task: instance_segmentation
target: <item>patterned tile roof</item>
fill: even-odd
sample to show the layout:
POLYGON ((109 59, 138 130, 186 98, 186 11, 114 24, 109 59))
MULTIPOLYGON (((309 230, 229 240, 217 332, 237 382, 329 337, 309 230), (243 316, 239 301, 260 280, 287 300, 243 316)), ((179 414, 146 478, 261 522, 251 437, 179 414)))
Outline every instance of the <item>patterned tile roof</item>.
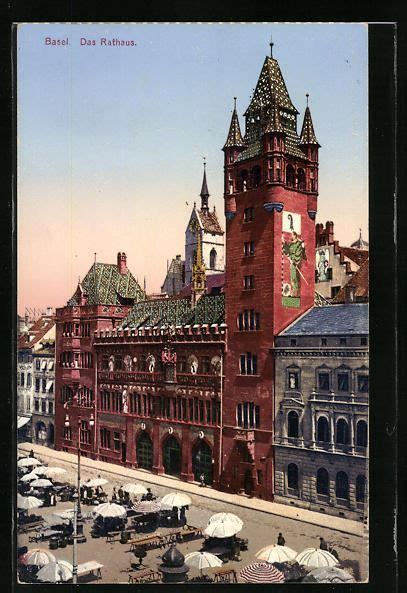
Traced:
POLYGON ((213 234, 219 234, 223 236, 224 232, 221 227, 217 217, 215 208, 211 213, 209 210, 201 210, 197 211, 197 214, 202 227, 205 232, 213 234))
POLYGON ((40 341, 43 337, 55 324, 54 318, 45 317, 41 317, 29 328, 27 332, 19 336, 18 343, 18 348, 31 348, 40 341))
POLYGON ((271 104, 272 102, 276 102, 278 106, 289 110, 298 113, 289 96, 278 62, 274 58, 266 57, 253 96, 246 113, 258 109, 262 106, 271 104))
MULTIPOLYGON (((112 305, 116 305, 123 304, 122 299, 133 299, 139 301, 145 298, 145 294, 129 270, 124 274, 120 274, 116 264, 94 263, 88 272, 80 285, 89 305, 97 305, 101 304, 112 305)), ((79 296, 78 289, 67 303, 70 306, 79 304, 79 296)))
POLYGON ((309 107, 307 105, 305 112, 304 117, 300 139, 301 144, 311 144, 315 145, 320 146, 316 138, 313 125, 311 114, 309 107))
POLYGON ((234 109, 228 134, 227 139, 223 148, 228 148, 243 147, 244 145, 239 123, 238 115, 235 108, 234 109))
POLYGON ((223 323, 225 314, 224 295, 209 296, 205 295, 200 298, 193 309, 191 297, 179 298, 168 298, 143 301, 136 304, 122 323, 122 327, 136 328, 142 326, 183 325, 199 323, 204 324, 223 323))
POLYGON ((321 335, 361 335, 368 334, 368 303, 358 303, 356 304, 340 304, 324 307, 315 307, 306 313, 290 326, 278 335, 282 336, 321 335))
POLYGON ((286 152, 294 157, 299 158, 305 159, 306 155, 299 145, 300 144, 300 140, 296 131, 290 128, 284 127, 284 131, 286 134, 285 142, 286 148, 286 152))

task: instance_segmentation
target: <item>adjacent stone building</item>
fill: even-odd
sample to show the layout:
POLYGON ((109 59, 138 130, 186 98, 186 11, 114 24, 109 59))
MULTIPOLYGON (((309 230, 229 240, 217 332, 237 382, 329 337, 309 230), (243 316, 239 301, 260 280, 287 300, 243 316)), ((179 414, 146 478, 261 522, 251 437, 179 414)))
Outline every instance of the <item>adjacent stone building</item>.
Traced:
POLYGON ((55 439, 55 354, 55 339, 50 340, 41 340, 39 349, 34 351, 32 356, 33 376, 33 399, 32 426, 32 442, 50 447, 54 447, 55 439))
POLYGON ((367 513, 368 467, 369 355, 368 350, 368 304, 345 304, 313 308, 276 337, 274 351, 275 361, 274 415, 275 501, 362 521, 367 513))

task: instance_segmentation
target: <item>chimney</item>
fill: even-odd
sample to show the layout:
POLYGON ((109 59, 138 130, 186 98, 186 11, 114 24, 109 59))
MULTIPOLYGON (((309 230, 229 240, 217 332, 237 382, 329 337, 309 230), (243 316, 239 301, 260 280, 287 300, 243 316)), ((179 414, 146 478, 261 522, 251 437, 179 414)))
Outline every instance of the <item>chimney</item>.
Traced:
POLYGON ((356 287, 348 284, 344 288, 344 300, 346 304, 351 304, 355 302, 356 300, 356 287))
POLYGON ((315 227, 316 235, 316 247, 318 247, 322 246, 323 227, 322 223, 317 223, 315 227))
POLYGON ((332 221, 328 221, 326 222, 327 242, 328 244, 332 244, 334 241, 334 224, 332 221))
POLYGON ((126 274, 128 270, 127 265, 127 258, 125 253, 120 251, 117 255, 117 264, 118 270, 120 274, 126 274))
POLYGON ((181 260, 181 255, 176 255, 176 260, 181 260))

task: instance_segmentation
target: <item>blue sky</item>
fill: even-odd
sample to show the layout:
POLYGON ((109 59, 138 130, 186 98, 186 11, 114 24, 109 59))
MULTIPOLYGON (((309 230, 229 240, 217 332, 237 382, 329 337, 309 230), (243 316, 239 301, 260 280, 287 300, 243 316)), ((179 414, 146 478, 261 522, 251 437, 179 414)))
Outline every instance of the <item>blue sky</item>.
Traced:
POLYGON ((202 176, 202 156, 206 156, 210 201, 223 214, 223 146, 229 125, 234 96, 238 97, 240 122, 261 69, 273 33, 273 54, 278 60, 292 101, 300 112, 299 128, 305 107, 305 93, 310 93, 310 106, 317 136, 321 146, 318 221, 334 220, 336 238, 347 245, 357 237, 360 226, 366 239, 367 235, 367 25, 336 24, 128 25, 29 24, 18 27, 18 205, 19 227, 19 312, 26 306, 62 306, 74 290, 78 276, 83 277, 97 252, 98 261, 114 262, 118 250, 127 252, 129 267, 140 280, 146 275, 148 290, 158 290, 165 276, 167 258, 183 252, 184 232, 194 200, 198 200, 202 176), (135 40, 134 47, 101 47, 100 38, 135 40), (69 39, 69 46, 47 46, 44 38, 69 39), (97 46, 81 46, 80 38, 95 39, 97 46), (38 260, 47 261, 38 271, 38 260))

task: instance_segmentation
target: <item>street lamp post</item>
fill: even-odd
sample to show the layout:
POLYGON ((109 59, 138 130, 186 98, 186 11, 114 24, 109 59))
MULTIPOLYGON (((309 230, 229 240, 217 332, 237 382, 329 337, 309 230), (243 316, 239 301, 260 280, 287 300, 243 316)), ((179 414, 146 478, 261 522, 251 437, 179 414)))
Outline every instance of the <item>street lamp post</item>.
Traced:
MULTIPOLYGON (((74 500, 74 521, 73 544, 73 583, 77 584, 77 569, 78 571, 77 552, 78 526, 78 521, 81 517, 80 496, 80 471, 81 449, 81 424, 82 418, 78 415, 77 423, 78 427, 77 440, 77 489, 73 496, 74 500)), ((92 412, 89 421, 89 425, 92 429, 94 425, 94 417, 92 412)), ((65 427, 70 427, 70 420, 68 415, 65 416, 65 427)))

